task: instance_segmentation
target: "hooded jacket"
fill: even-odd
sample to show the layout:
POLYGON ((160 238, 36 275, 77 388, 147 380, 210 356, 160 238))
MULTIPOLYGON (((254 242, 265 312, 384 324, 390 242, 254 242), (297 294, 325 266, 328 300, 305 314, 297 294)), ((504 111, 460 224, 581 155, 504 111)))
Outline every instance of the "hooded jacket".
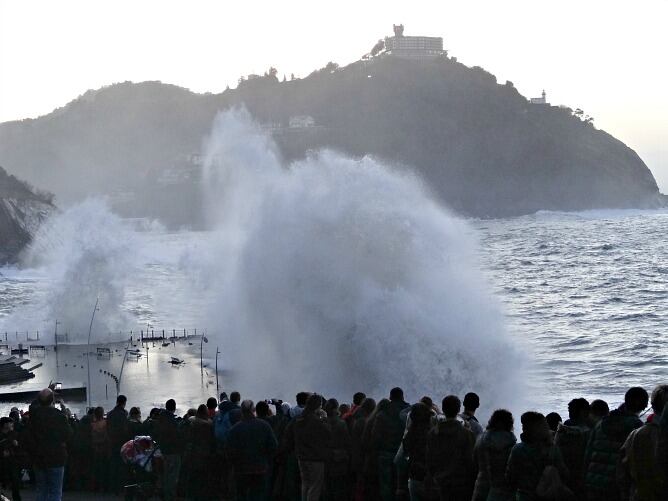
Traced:
POLYGON ((558 449, 552 446, 550 442, 545 440, 537 441, 528 440, 524 433, 520 437, 522 441, 513 447, 509 458, 506 473, 506 481, 517 501, 531 501, 539 499, 536 494, 536 490, 545 469, 549 465, 555 466, 559 472, 562 481, 566 481, 569 476, 558 449))
POLYGON ((330 457, 329 445, 331 438, 331 429, 328 423, 323 419, 313 413, 301 414, 299 417, 295 418, 293 427, 295 450, 298 459, 304 461, 327 461, 330 457))
POLYGON ((267 422, 255 417, 242 419, 231 428, 228 436, 227 447, 235 472, 249 474, 263 474, 268 471, 270 460, 277 450, 277 441, 271 428, 267 422))
POLYGON ((622 448, 621 472, 623 489, 622 498, 634 501, 659 501, 666 499, 666 473, 661 466, 658 457, 659 450, 658 446, 662 431, 657 418, 652 421, 631 432, 622 448))
POLYGON ((585 461, 586 475, 585 481, 588 498, 614 500, 619 498, 619 490, 616 477, 617 463, 620 458, 621 448, 632 431, 642 426, 642 422, 636 415, 627 411, 622 405, 620 408, 612 411, 609 416, 604 417, 596 426, 592 433, 586 449, 585 461))
POLYGON ((473 452, 475 440, 472 432, 464 427, 460 421, 454 420, 446 420, 439 423, 429 432, 427 439, 427 451, 426 455, 427 471, 441 488, 446 487, 450 489, 472 489, 476 474, 476 470, 473 459, 473 452))
POLYGON ((428 426, 423 428, 419 427, 411 426, 404 437, 402 442, 403 446, 403 450, 408 462, 408 475, 410 479, 421 481, 425 479, 427 468, 426 461, 427 449, 427 440, 430 429, 428 426))
POLYGON ((591 433, 591 429, 587 423, 577 422, 574 420, 567 420, 566 423, 560 424, 557 429, 554 443, 559 449, 564 462, 570 473, 568 486, 577 495, 584 497, 585 493, 584 483, 585 479, 585 465, 584 461, 586 449, 591 433))
POLYGON ((403 401, 396 400, 391 402, 387 408, 383 412, 378 413, 371 432, 371 446, 379 453, 387 453, 395 455, 401 443, 405 430, 407 412, 402 415, 402 411, 410 407, 409 404, 403 401))
POLYGON ((513 432, 487 430, 481 434, 474 448, 474 456, 478 466, 478 473, 474 490, 473 501, 484 501, 490 499, 509 499, 510 491, 505 477, 506 467, 510 453, 517 440, 513 432), (492 498, 487 497, 491 492, 492 498))
POLYGON ((327 422, 331 430, 330 439, 328 443, 329 453, 328 476, 332 477, 348 475, 351 455, 351 437, 346 422, 337 415, 332 415, 327 418, 327 422))

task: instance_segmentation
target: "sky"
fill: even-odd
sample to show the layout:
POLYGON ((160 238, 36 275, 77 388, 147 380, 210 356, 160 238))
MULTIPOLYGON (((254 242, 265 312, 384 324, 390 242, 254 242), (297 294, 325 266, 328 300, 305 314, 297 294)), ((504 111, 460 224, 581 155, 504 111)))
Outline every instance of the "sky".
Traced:
POLYGON ((667 0, 638 0, 634 2, 611 0, 557 0, 363 1, 340 0, 336 2, 305 1, 157 0, 0 0, 0 122, 44 115, 91 89, 123 81, 157 80, 186 87, 197 92, 221 92, 227 85, 234 87, 240 75, 263 72, 272 65, 282 74, 304 76, 331 61, 344 65, 360 58, 378 39, 391 34, 393 24, 404 23, 406 35, 442 36, 449 54, 468 66, 481 66, 497 76, 499 83, 509 79, 527 97, 537 96, 545 88, 549 102, 582 109, 594 118, 596 126, 609 132, 634 149, 652 170, 663 192, 668 192, 668 59, 667 0))

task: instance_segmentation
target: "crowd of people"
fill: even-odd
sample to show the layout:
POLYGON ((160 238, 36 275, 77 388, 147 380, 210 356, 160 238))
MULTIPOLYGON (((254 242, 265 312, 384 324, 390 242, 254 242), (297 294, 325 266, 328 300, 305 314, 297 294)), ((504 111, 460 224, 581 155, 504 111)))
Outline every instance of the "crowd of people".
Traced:
POLYGON ((153 445, 140 471, 155 484, 153 493, 164 499, 215 500, 392 501, 411 500, 483 501, 524 500, 654 501, 668 498, 668 385, 659 385, 651 394, 651 412, 644 416, 650 397, 642 387, 628 389, 622 405, 610 411, 605 401, 577 398, 568 403, 568 418, 564 422, 557 413, 526 412, 520 416, 521 435, 515 436, 515 417, 506 409, 495 410, 484 427, 475 416, 481 401, 476 393, 467 393, 462 402, 456 395, 447 395, 438 406, 427 396, 410 406, 400 388, 393 388, 388 397, 378 401, 357 392, 349 405, 308 392, 297 393, 295 406, 279 400, 258 401, 242 400, 239 392, 226 393, 178 416, 176 402, 170 398, 162 409, 153 408, 145 419, 137 406, 126 410, 127 400, 122 394, 108 414, 98 406, 79 419, 55 401, 53 390, 45 388, 25 412, 13 408, 9 416, 0 418, 0 469, 3 487, 11 490, 12 499, 19 501, 24 482, 35 483, 39 500, 61 500, 63 489, 143 497, 128 488, 136 478, 121 454, 143 439, 153 445))

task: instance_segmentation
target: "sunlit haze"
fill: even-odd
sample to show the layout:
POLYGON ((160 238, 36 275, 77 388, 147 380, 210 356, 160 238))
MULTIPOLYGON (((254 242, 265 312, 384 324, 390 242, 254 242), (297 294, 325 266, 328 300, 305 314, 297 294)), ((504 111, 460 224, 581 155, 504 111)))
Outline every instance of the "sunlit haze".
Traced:
POLYGON ((665 63, 667 0, 649 0, 640 2, 580 1, 547 1, 393 2, 353 2, 346 0, 330 5, 304 1, 267 2, 79 1, 58 2, 26 0, 15 2, 0 0, 0 122, 44 115, 70 101, 87 90, 122 81, 158 80, 183 86, 197 92, 221 92, 227 86, 235 87, 239 76, 276 67, 282 74, 304 76, 331 60, 345 66, 369 51, 377 39, 391 34, 392 23, 404 23, 407 34, 443 36, 445 48, 467 66, 479 65, 496 75, 500 83, 510 79, 525 97, 537 96, 545 88, 549 102, 582 109, 595 118, 595 125, 608 131, 637 151, 654 173, 663 191, 668 191, 668 99, 665 92, 668 74, 665 63))

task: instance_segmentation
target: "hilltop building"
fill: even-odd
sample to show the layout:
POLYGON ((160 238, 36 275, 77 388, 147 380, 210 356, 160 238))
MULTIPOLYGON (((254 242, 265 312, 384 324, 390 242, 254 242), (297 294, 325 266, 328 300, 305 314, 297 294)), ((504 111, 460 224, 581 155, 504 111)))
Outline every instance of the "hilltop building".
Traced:
POLYGON ((543 90, 541 96, 541 97, 534 98, 530 98, 530 103, 533 104, 541 104, 543 105, 548 104, 546 98, 546 94, 545 90, 543 90))
POLYGON ((393 25, 394 32, 394 36, 386 37, 384 41, 385 49, 385 53, 392 56, 413 59, 428 59, 445 55, 446 53, 443 49, 443 39, 439 37, 413 36, 405 36, 403 23, 399 25, 393 25))

